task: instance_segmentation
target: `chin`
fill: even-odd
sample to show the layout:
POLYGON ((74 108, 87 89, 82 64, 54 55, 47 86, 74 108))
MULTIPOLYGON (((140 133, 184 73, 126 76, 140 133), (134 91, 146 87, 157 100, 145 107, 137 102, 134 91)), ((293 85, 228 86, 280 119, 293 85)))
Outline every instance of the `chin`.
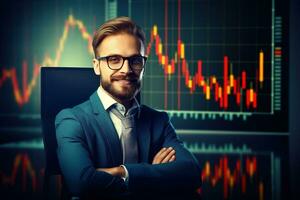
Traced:
POLYGON ((102 87, 109 93, 114 97, 122 101, 128 101, 133 99, 139 91, 140 89, 140 85, 127 85, 109 84, 103 84, 102 87))
POLYGON ((128 100, 126 101, 133 99, 136 95, 138 93, 138 89, 134 89, 133 91, 129 91, 129 89, 127 88, 123 88, 119 90, 114 90, 113 95, 119 99, 122 100, 128 100))

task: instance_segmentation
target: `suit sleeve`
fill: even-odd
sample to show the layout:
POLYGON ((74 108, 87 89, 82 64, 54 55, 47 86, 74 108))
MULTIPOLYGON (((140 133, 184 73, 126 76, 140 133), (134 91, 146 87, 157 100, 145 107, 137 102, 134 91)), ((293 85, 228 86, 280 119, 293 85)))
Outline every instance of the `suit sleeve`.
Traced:
POLYGON ((167 191, 171 190, 174 191, 178 190, 183 191, 194 191, 201 186, 201 172, 200 167, 194 156, 186 149, 176 135, 175 130, 170 121, 167 114, 163 113, 158 121, 163 122, 164 126, 162 131, 163 137, 163 143, 162 147, 173 147, 176 152, 176 160, 172 162, 168 163, 157 164, 153 165, 148 163, 128 164, 125 165, 128 171, 129 175, 129 189, 133 191, 137 190, 140 191, 167 191))
POLYGON ((58 143, 57 152, 59 163, 63 176, 70 193, 74 196, 85 196, 92 193, 95 196, 106 196, 122 194, 126 191, 127 186, 121 178, 113 176, 107 173, 98 171, 94 168, 85 140, 84 133, 79 121, 76 118, 70 109, 65 109, 59 113, 56 117, 55 123, 57 142, 58 143))

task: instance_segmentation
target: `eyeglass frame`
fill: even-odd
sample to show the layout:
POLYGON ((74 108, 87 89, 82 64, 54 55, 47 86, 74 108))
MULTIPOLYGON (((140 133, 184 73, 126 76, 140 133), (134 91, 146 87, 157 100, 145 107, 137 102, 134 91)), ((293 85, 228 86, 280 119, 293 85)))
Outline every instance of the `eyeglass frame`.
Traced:
POLYGON ((131 69, 132 69, 132 66, 130 64, 130 58, 137 56, 139 56, 143 58, 144 60, 144 64, 141 68, 140 70, 144 69, 145 65, 146 65, 147 57, 145 56, 143 56, 139 54, 134 55, 127 57, 125 57, 121 55, 115 54, 117 55, 110 55, 101 57, 99 56, 94 59, 97 59, 98 61, 103 60, 105 59, 108 67, 112 70, 120 70, 123 66, 125 62, 125 60, 128 60, 128 64, 131 69), (109 64, 109 58, 114 56, 119 56, 123 59, 123 63, 122 64, 119 68, 115 69, 111 68, 109 64))

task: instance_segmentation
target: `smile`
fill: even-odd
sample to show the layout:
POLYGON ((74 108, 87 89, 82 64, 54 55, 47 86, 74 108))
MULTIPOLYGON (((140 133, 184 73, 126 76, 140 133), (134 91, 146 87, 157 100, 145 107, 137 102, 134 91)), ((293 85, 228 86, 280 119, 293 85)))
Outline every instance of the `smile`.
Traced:
POLYGON ((121 79, 123 80, 118 80, 116 81, 123 85, 131 85, 136 83, 136 81, 134 80, 127 80, 121 79))

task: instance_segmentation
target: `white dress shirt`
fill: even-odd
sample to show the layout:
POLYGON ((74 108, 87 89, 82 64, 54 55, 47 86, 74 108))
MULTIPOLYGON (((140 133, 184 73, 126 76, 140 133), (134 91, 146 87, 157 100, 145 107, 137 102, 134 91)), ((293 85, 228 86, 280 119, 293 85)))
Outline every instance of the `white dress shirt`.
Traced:
MULTIPOLYGON (((102 86, 100 85, 97 90, 97 93, 100 100, 103 105, 104 109, 108 112, 110 117, 112 121, 116 131, 120 139, 122 132, 122 127, 123 125, 121 121, 115 114, 110 111, 111 106, 115 105, 117 109, 121 114, 125 116, 132 111, 132 110, 137 108, 138 110, 138 114, 137 112, 138 116, 140 112, 140 108, 139 104, 135 98, 134 97, 134 102, 132 106, 126 112, 126 107, 119 103, 108 94, 108 92, 104 90, 102 86)), ((120 165, 125 169, 125 175, 124 180, 128 181, 129 176, 126 168, 124 165, 120 165)))

